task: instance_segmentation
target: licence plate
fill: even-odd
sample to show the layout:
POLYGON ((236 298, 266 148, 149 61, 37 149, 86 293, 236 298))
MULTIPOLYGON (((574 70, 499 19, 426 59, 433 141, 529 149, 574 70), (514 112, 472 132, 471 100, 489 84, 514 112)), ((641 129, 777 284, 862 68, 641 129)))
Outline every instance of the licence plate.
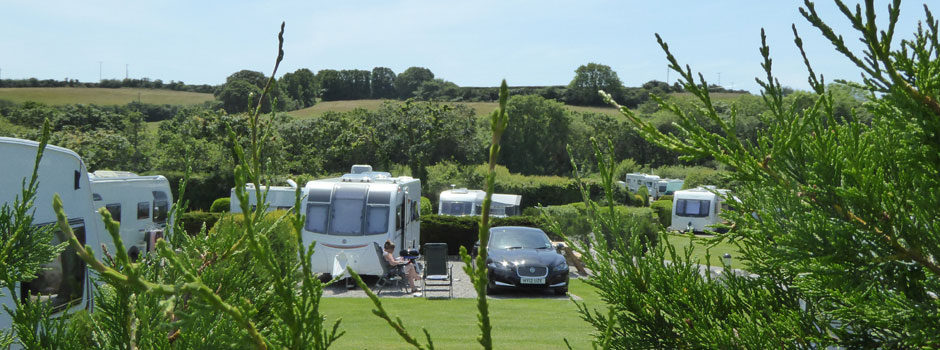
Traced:
POLYGON ((539 278, 533 277, 521 277, 520 283, 523 284, 544 284, 545 282, 545 278, 543 277, 537 277, 539 278))

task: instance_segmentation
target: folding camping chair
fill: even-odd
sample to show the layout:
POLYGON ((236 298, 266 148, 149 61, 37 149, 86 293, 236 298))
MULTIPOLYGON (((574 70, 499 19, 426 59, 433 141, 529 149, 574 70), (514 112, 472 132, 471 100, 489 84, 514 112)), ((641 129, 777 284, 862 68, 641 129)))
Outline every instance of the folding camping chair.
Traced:
POLYGON ((422 288, 425 297, 429 299, 431 291, 445 291, 442 287, 446 287, 449 294, 449 298, 453 298, 453 281, 452 268, 447 260, 447 243, 426 243, 424 246, 425 266, 423 271, 422 288), (427 288, 432 286, 432 290, 427 288))
POLYGON ((378 296, 387 287, 398 287, 399 291, 405 293, 407 286, 405 282, 405 274, 402 268, 402 265, 392 266, 383 258, 379 259, 385 272, 375 284, 375 292, 378 296))

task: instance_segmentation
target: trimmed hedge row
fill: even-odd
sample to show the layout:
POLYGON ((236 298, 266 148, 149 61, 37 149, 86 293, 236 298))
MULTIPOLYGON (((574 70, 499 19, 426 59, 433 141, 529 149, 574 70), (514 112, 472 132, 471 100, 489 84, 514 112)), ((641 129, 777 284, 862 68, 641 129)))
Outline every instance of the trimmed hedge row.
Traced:
POLYGON ((660 223, 664 228, 668 228, 670 226, 672 213, 672 205, 673 203, 671 199, 667 200, 660 199, 655 201, 651 203, 651 209, 657 214, 660 223))
MULTIPOLYGON (((497 166, 496 171, 497 175, 494 186, 497 193, 517 194, 522 196, 521 208, 525 208, 537 206, 560 205, 583 201, 581 193, 574 179, 566 177, 554 176, 529 176, 511 173, 504 166, 497 166)), ((472 189, 483 189, 488 169, 487 165, 469 166, 464 166, 448 162, 443 162, 438 164, 428 167, 428 191, 425 195, 436 205, 441 191, 449 189, 451 184, 472 189)), ((595 179, 583 179, 584 183, 592 199, 597 199, 603 196, 603 189, 595 179)))
MULTIPOLYGON (((453 216, 432 214, 421 216, 421 234, 420 243, 448 243, 448 254, 453 255, 458 254, 460 245, 466 247, 469 252, 477 241, 479 229, 480 216, 453 216)), ((504 218, 491 218, 491 226, 518 226, 537 227, 545 230, 544 223, 539 216, 513 216, 504 218)))
POLYGON ((184 229, 189 235, 195 235, 199 233, 204 223, 206 226, 207 230, 211 230, 212 228, 218 221, 222 215, 222 213, 218 213, 199 211, 185 212, 180 219, 184 229))
MULTIPOLYGON (((185 198, 189 203, 188 210, 200 210, 204 211, 209 210, 213 202, 217 199, 223 197, 229 197, 234 183, 234 175, 231 173, 220 174, 216 173, 191 173, 189 181, 186 187, 186 193, 185 198)), ((149 172, 148 175, 162 175, 168 179, 175 200, 179 199, 179 183, 183 176, 183 172, 171 171, 157 171, 155 172, 149 172)))

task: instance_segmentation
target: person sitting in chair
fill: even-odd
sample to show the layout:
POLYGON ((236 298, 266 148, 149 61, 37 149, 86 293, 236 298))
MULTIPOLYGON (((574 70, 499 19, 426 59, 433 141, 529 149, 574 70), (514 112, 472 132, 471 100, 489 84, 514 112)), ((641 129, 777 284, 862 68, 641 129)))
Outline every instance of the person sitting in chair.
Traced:
POLYGON ((406 276, 405 275, 412 293, 417 293, 418 289, 415 283, 416 281, 421 280, 416 270, 414 265, 410 260, 406 260, 402 258, 395 258, 393 254, 395 248, 395 244, 389 240, 387 240, 384 245, 384 251, 383 256, 391 267, 403 265, 402 268, 406 276))

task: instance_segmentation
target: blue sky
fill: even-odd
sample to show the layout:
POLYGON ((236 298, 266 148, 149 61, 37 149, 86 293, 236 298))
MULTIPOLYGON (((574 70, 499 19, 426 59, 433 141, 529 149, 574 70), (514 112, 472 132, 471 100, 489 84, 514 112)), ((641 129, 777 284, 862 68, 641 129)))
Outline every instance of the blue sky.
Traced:
MULTIPOLYGON (((399 73, 411 66, 429 67, 437 77, 465 86, 496 86, 504 77, 510 85, 564 85, 570 82, 578 65, 594 62, 612 66, 626 86, 637 86, 649 80, 667 80, 665 56, 653 37, 660 32, 680 62, 703 74, 711 82, 742 90, 759 91, 753 78, 764 75, 759 64, 760 28, 767 30, 776 72, 783 85, 807 90, 805 69, 794 45, 791 24, 796 24, 816 71, 825 74, 828 82, 835 78, 859 80, 859 71, 837 52, 797 12, 803 1, 418 1, 185 1, 175 0, 136 2, 115 0, 77 1, 4 0, 0 5, 0 77, 98 81, 100 63, 102 79, 124 79, 126 64, 129 77, 184 81, 189 84, 220 84, 233 72, 247 68, 270 74, 276 52, 276 35, 280 21, 286 21, 285 58, 278 75, 298 69, 370 69, 381 65, 399 73)), ((820 1, 816 8, 840 34, 858 48, 856 35, 831 1, 820 1)), ((923 17, 922 2, 904 2, 897 35, 909 36, 923 17)), ((888 1, 877 1, 882 16, 888 1)), ((675 81, 676 73, 669 73, 670 82, 675 81)))

